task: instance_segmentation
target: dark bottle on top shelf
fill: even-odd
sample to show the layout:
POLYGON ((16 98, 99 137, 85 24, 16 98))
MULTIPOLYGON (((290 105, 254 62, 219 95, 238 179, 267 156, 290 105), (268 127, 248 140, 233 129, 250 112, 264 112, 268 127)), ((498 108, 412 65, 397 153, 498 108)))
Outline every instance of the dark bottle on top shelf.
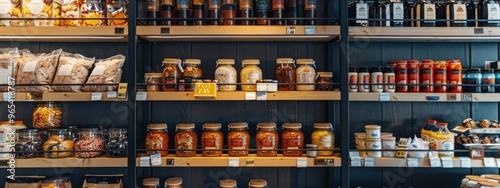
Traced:
MULTIPOLYGON (((297 0, 287 0, 286 3, 287 4, 286 11, 286 17, 289 18, 298 18, 298 4, 297 0)), ((298 21, 293 19, 289 19, 291 20, 287 20, 287 24, 290 25, 298 25, 298 21)))
MULTIPOLYGON (((380 18, 378 9, 380 4, 378 0, 375 0, 372 5, 373 6, 369 6, 369 18, 372 19, 378 19, 380 18)), ((370 20, 369 22, 369 26, 380 26, 380 21, 378 20, 370 20)))
MULTIPOLYGON (((159 13, 158 14, 159 8, 159 1, 157 0, 147 0, 147 8, 146 12, 147 14, 147 18, 159 18, 157 17, 159 13)), ((152 20, 150 21, 148 21, 148 25, 156 25, 156 21, 152 20)))
POLYGON ((316 24, 316 20, 314 20, 316 17, 317 4, 316 0, 304 0, 304 18, 310 18, 305 20, 304 21, 304 25, 314 25, 316 24))
MULTIPOLYGON (((255 12, 256 18, 268 18, 269 6, 269 0, 255 0, 255 4, 256 8, 255 7, 256 13, 255 12)), ((256 25, 267 25, 269 24, 267 19, 259 19, 256 21, 256 25)))
POLYGON ((445 27, 447 23, 446 22, 447 18, 446 9, 446 3, 448 2, 435 2, 436 10, 436 26, 439 27, 445 27))
POLYGON ((475 27, 479 26, 477 24, 478 15, 477 12, 478 2, 473 1, 475 0, 470 0, 470 2, 466 4, 467 10, 467 19, 468 17, 467 26, 470 27, 475 27))
POLYGON ((209 21, 210 25, 220 25, 220 21, 221 15, 222 0, 208 0, 209 8, 208 7, 209 13, 209 18, 214 19, 209 21))
MULTIPOLYGON (((160 18, 170 18, 168 19, 174 18, 174 0, 162 0, 162 2, 160 8, 160 18)), ((165 21, 161 21, 161 25, 172 25, 172 20, 163 20, 165 21)))
POLYGON ((351 4, 349 14, 350 14, 349 18, 353 19, 357 19, 355 20, 350 20, 349 22, 350 24, 348 25, 357 26, 368 26, 369 11, 368 4, 364 0, 360 0, 351 4))
POLYGON ((411 21, 409 21, 411 18, 411 7, 410 3, 406 0, 403 1, 404 11, 404 19, 405 17, 406 21, 404 21, 404 26, 406 27, 410 27, 411 25, 411 21))
MULTIPOLYGON (((253 16, 253 11, 252 0, 239 0, 239 17, 242 18, 252 18, 253 16)), ((253 25, 253 20, 241 20, 240 23, 240 25, 253 25)))
POLYGON ((179 18, 179 20, 177 20, 177 25, 189 25, 187 18, 189 18, 190 4, 190 0, 177 0, 177 11, 176 9, 177 18, 179 18))
MULTIPOLYGON (((285 0, 272 0, 272 7, 271 5, 273 17, 276 18, 280 19, 286 17, 284 16, 285 12, 285 0)), ((282 25, 284 24, 284 20, 273 20, 272 23, 272 25, 282 25)))
POLYGON ((199 20, 195 20, 193 21, 193 25, 205 25, 204 22, 204 20, 201 20, 205 17, 204 13, 205 9, 205 0, 193 0, 192 6, 191 17, 194 18, 202 18, 199 20))
POLYGON ((498 2, 499 1, 491 0, 480 0, 478 6, 478 19, 483 21, 479 21, 479 26, 500 26, 500 8, 498 2))
POLYGON ((460 0, 456 1, 454 0, 450 0, 446 5, 445 11, 446 15, 446 19, 447 21, 445 26, 450 27, 463 27, 467 26, 467 21, 466 23, 467 17, 467 8, 463 1, 460 0))
POLYGON ((416 27, 435 27, 436 25, 436 5, 430 1, 424 0, 416 0, 414 4, 412 12, 413 12, 413 16, 412 19, 415 19, 413 26, 416 27))
POLYGON ((235 25, 236 20, 235 22, 234 18, 236 18, 236 6, 234 2, 234 0, 223 0, 222 11, 222 18, 224 18, 222 22, 222 25, 235 25))

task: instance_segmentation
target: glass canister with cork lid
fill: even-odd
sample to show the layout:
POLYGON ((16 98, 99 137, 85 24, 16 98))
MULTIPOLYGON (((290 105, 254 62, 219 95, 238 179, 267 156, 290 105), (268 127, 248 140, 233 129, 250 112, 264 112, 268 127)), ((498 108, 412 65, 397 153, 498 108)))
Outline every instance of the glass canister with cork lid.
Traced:
POLYGON ((168 149, 169 140, 169 136, 166 131, 167 131, 167 124, 163 123, 156 123, 154 124, 149 124, 148 127, 149 132, 146 136, 146 149, 151 150, 164 150, 166 151, 147 151, 147 154, 161 154, 162 157, 167 156, 168 152, 166 149, 168 149))
POLYGON ((204 151, 202 151, 203 156, 220 156, 222 155, 223 143, 224 137, 223 139, 223 134, 220 130, 221 128, 221 124, 219 123, 206 123, 202 126, 204 131, 201 136, 202 149, 204 149, 204 151))
POLYGON ((282 142, 282 146, 284 150, 283 153, 284 156, 301 156, 304 152, 300 149, 303 149, 304 143, 304 136, 301 130, 303 124, 299 123, 285 123, 283 126, 284 131, 283 131, 281 136, 282 142))
POLYGON ((162 73, 145 73, 144 78, 147 85, 146 89, 148 93, 149 92, 156 92, 161 91, 162 75, 162 73))
POLYGON ((278 58, 277 61, 278 66, 276 69, 276 80, 277 78, 279 84, 278 87, 278 91, 294 91, 295 89, 295 85, 291 84, 290 85, 284 84, 281 83, 296 83, 296 74, 295 61, 291 58, 278 58))
POLYGON ((219 184, 220 188, 237 188, 237 181, 233 179, 226 179, 224 180, 220 180, 219 184))
POLYGON ((262 122, 257 125, 256 141, 257 149, 258 149, 257 154, 259 156, 276 156, 278 152, 277 153, 279 139, 279 135, 276 130, 276 124, 273 122, 262 122))
POLYGON ((317 76, 318 77, 316 83, 318 84, 317 89, 319 91, 331 91, 332 89, 333 79, 332 81, 333 73, 331 72, 319 72, 318 71, 317 76))
POLYGON ((296 80, 297 84, 296 89, 299 91, 314 91, 315 89, 316 77, 315 63, 313 59, 297 59, 297 65, 300 65, 299 66, 296 71, 296 80), (311 85, 301 85, 303 84, 313 84, 311 85))
POLYGON ((242 82, 241 89, 244 91, 256 91, 256 86, 257 80, 262 80, 262 70, 259 68, 260 60, 256 59, 246 59, 242 61, 242 65, 243 67, 241 70, 240 74, 240 78, 241 84, 242 82))
POLYGON ((168 178, 165 182, 165 188, 182 188, 183 179, 179 177, 175 177, 173 178, 168 178))
POLYGON ((188 157, 195 156, 196 154, 197 142, 197 135, 195 131, 194 133, 195 124, 191 123, 181 123, 183 124, 178 124, 176 128, 177 132, 175 136, 175 148, 177 149, 176 154, 177 156, 188 157))
POLYGON ((162 83, 166 85, 162 85, 162 90, 165 91, 176 91, 178 87, 176 84, 178 83, 179 79, 183 78, 182 77, 182 72, 184 71, 181 65, 181 59, 167 58, 165 58, 162 63, 162 83))
MULTIPOLYGON (((234 69, 235 60, 233 59, 218 59, 216 63, 217 67, 215 71, 215 80, 218 80, 218 83, 223 84, 236 84, 237 82, 237 72, 235 68, 234 69)), ((236 91, 237 87, 236 85, 220 85, 219 87, 219 91, 236 91)))
POLYGON ((333 131, 333 127, 331 123, 315 123, 314 126, 315 129, 312 134, 312 144, 316 144, 318 147, 318 155, 321 156, 328 156, 333 154, 334 143, 334 139, 335 139, 333 131))
POLYGON ((245 122, 238 122, 234 123, 230 123, 228 126, 229 130, 228 136, 227 134, 228 140, 227 138, 228 148, 229 149, 228 154, 231 156, 247 156, 250 142, 250 135, 248 131, 247 132, 248 126, 249 125, 245 122))

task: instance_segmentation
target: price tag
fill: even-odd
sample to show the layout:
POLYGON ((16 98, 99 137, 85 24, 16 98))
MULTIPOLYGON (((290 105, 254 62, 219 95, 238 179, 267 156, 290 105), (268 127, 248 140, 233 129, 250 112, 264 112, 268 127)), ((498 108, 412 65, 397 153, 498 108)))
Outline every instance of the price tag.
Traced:
POLYGON ((391 98, 390 93, 379 93, 379 100, 382 102, 387 101, 391 101, 391 98))
POLYGON ((245 95, 245 100, 255 100, 257 99, 256 92, 246 92, 245 95))
POLYGON ((140 161, 139 166, 142 167, 149 167, 150 165, 150 157, 148 156, 142 156, 141 158, 140 156, 140 161))
POLYGON ((10 97, 10 95, 6 92, 4 92, 3 95, 3 101, 9 101, 10 97))
POLYGON ((136 99, 138 101, 146 101, 147 99, 147 94, 149 93, 145 92, 137 92, 136 99))
POLYGON ((419 167, 419 162, 417 158, 408 158, 407 161, 408 167, 419 167))
POLYGON ((118 98, 121 99, 125 99, 127 95, 127 91, 128 83, 119 83, 118 90, 118 98))
POLYGON ((439 158, 435 157, 436 158, 430 158, 430 163, 431 167, 441 167, 441 160, 439 158))
POLYGON ((105 93, 107 94, 107 97, 108 99, 117 98, 117 92, 115 91, 111 91, 113 92, 109 92, 105 93))
POLYGON ((351 160, 351 166, 356 167, 360 167, 361 165, 361 158, 359 157, 352 157, 351 160))
POLYGON ((352 151, 350 152, 349 153, 351 158, 356 157, 360 157, 359 152, 360 151, 352 151))
POLYGON ((462 93, 462 101, 467 102, 473 101, 472 100, 472 94, 468 93, 464 93, 463 95, 462 93))
POLYGON ((91 101, 101 101, 102 99, 102 93, 100 92, 93 92, 91 96, 91 101))
POLYGON ((259 100, 267 100, 267 92, 263 91, 257 91, 256 94, 257 95, 256 99, 259 100))
POLYGON ((267 83, 257 83, 256 88, 257 93, 259 91, 267 91, 267 83))
POLYGON ((464 168, 471 168, 471 159, 467 157, 459 157, 459 158, 461 161, 461 167, 464 168))
POLYGON ((255 163, 254 159, 246 159, 246 164, 245 162, 246 166, 254 166, 255 163))
POLYGON ((152 154, 154 155, 150 155, 151 161, 151 166, 157 166, 161 165, 161 154, 152 154))
POLYGON ((305 26, 305 34, 308 35, 314 35, 315 33, 315 26, 305 26))
POLYGON ((374 167, 374 158, 364 158, 364 166, 367 167, 374 167))
POLYGON ((302 167, 306 167, 308 166, 307 162, 307 158, 297 158, 297 167, 301 168, 302 167))
POLYGON ((447 94, 447 101, 457 101, 457 94, 455 93, 451 94, 447 94))
POLYGON ((494 158, 488 157, 489 158, 484 158, 484 166, 487 167, 496 168, 497 166, 496 167, 496 162, 494 158))
POLYGON ((441 160, 442 160, 442 164, 443 168, 453 168, 454 166, 453 161, 451 157, 442 157, 441 160))
POLYGON ((239 158, 230 158, 228 159, 229 161, 229 167, 239 167, 239 158))

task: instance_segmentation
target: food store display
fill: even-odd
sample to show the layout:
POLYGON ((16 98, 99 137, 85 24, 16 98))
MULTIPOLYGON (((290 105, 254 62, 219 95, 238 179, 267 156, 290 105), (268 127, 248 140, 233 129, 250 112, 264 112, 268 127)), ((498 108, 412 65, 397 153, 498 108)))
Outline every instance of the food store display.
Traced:
POLYGON ((68 133, 68 129, 50 129, 48 132, 49 137, 48 138, 44 143, 43 148, 45 153, 45 157, 50 158, 60 158, 72 156, 74 152, 73 152, 75 148, 75 144, 68 133))
POLYGON ((464 120, 462 125, 454 128, 453 131, 459 135, 455 138, 455 142, 460 144, 466 148, 479 148, 477 147, 488 149, 496 149, 500 148, 500 128, 499 124, 497 120, 493 120, 484 119, 479 121, 475 121, 470 118, 464 120))
POLYGON ((102 133, 96 128, 92 128, 88 129, 80 129, 78 133, 79 134, 79 138, 77 142, 75 144, 75 151, 76 149, 75 155, 76 157, 85 158, 97 157, 101 156, 102 152, 100 151, 104 150, 104 148, 105 142, 102 136, 102 133))
POLYGON ((60 127, 62 124, 63 116, 63 112, 61 108, 58 104, 51 102, 47 102, 49 103, 40 103, 33 113, 33 127, 43 129, 60 127))

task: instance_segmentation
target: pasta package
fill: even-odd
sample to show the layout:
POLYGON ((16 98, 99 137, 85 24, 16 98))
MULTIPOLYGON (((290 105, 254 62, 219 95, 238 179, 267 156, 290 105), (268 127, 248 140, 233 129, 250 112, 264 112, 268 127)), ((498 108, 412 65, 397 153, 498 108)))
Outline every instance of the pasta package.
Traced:
POLYGON ((20 61, 19 65, 19 69, 16 78, 16 84, 32 84, 38 86, 16 86, 16 91, 39 92, 51 91, 50 84, 52 83, 57 66, 59 57, 63 50, 59 49, 47 54, 35 54, 27 52, 23 53, 22 61, 20 61))
MULTIPOLYGON (((21 0, 0 0, 0 18, 22 18, 21 7, 21 0)), ((23 22, 19 20, 9 20, 5 19, 7 20, 0 20, 0 26, 22 26, 23 22)))
MULTIPOLYGON (((17 65, 19 60, 19 52, 18 48, 0 48, 0 84, 4 84, 2 85, 8 84, 9 80, 9 77, 14 78, 16 78, 17 65)), ((8 90, 8 86, 0 86, 0 91, 4 92, 8 90)))
POLYGON ((95 62, 95 58, 89 58, 79 54, 73 54, 64 52, 60 55, 57 72, 52 83, 53 84, 52 89, 53 91, 68 92, 76 92, 81 91, 82 85, 84 84, 89 73, 89 70, 95 62), (61 84, 82 84, 80 85, 71 85, 57 86, 61 84))
POLYGON ((125 56, 120 54, 115 56, 104 59, 96 60, 95 66, 87 81, 85 86, 83 87, 83 91, 92 92, 99 92, 116 91, 117 88, 122 76, 122 70, 121 68, 124 64, 125 60, 125 56), (100 84, 110 84, 108 85, 98 85, 100 84), (95 83, 97 85, 91 85, 95 83))

